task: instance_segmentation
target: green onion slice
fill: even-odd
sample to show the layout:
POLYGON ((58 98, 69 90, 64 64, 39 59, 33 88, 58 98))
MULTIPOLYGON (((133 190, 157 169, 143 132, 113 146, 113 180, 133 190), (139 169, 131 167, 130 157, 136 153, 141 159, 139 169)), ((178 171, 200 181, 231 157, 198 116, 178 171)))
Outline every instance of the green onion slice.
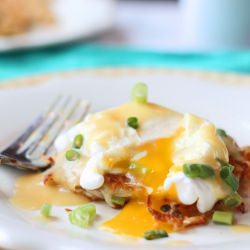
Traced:
POLYGON ((226 184, 230 187, 231 187, 232 191, 234 192, 238 190, 239 186, 239 182, 237 178, 233 175, 232 170, 231 168, 227 166, 223 166, 221 169, 220 174, 221 177, 226 184))
POLYGON ((232 193, 232 194, 228 196, 223 200, 225 205, 226 206, 230 208, 236 207, 240 205, 242 201, 242 200, 241 196, 237 193, 232 193))
POLYGON ((83 143, 83 135, 79 134, 75 136, 73 143, 73 147, 77 149, 80 149, 83 143))
POLYGON ((148 90, 147 85, 143 83, 138 83, 134 85, 132 89, 131 94, 132 100, 137 102, 140 103, 145 103, 147 102, 148 90))
POLYGON ((144 234, 144 238, 148 240, 152 240, 162 238, 168 237, 168 233, 164 230, 147 230, 149 231, 145 231, 144 234))
POLYGON ((221 166, 222 167, 227 166, 225 167, 229 167, 232 172, 234 170, 234 166, 223 160, 219 159, 217 159, 219 162, 221 166))
POLYGON ((183 167, 183 171, 186 176, 190 178, 201 178, 203 179, 214 176, 215 174, 213 168, 211 166, 204 164, 184 164, 183 167))
POLYGON ((136 117, 129 117, 127 120, 127 124, 128 126, 133 128, 136 129, 137 129, 139 125, 138 124, 138 118, 136 117))
POLYGON ((52 205, 48 203, 44 203, 46 204, 43 204, 40 210, 40 214, 45 217, 50 217, 51 213, 52 205))
POLYGON ((220 128, 219 127, 216 131, 217 135, 218 135, 222 137, 228 137, 228 136, 225 130, 224 130, 220 128))
POLYGON ((126 198, 125 197, 111 196, 111 202, 112 204, 120 206, 124 206, 125 202, 126 202, 126 198))
POLYGON ((76 225, 80 227, 88 227, 93 221, 96 217, 96 208, 94 204, 90 203, 89 204, 83 205, 76 208, 68 214, 69 220, 71 224, 76 225))
POLYGON ((212 221, 215 223, 228 225, 232 225, 233 223, 233 213, 228 211, 215 211, 212 217, 212 221))
POLYGON ((80 156, 80 154, 76 151, 72 149, 71 149, 67 151, 66 152, 65 156, 68 161, 73 161, 77 160, 80 156))

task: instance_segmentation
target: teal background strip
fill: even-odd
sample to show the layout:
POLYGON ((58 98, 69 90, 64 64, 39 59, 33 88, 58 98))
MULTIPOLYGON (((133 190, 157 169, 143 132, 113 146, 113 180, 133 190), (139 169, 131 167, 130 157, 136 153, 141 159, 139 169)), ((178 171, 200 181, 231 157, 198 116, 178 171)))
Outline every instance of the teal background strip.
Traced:
POLYGON ((124 66, 137 67, 160 67, 205 70, 224 72, 230 72, 250 74, 250 51, 215 52, 211 53, 186 53, 160 52, 145 50, 140 50, 125 48, 97 45, 96 44, 73 44, 69 45, 63 45, 47 48, 27 50, 0 53, 0 80, 5 80, 15 78, 57 71, 69 70, 85 68, 110 67, 120 67, 124 66))

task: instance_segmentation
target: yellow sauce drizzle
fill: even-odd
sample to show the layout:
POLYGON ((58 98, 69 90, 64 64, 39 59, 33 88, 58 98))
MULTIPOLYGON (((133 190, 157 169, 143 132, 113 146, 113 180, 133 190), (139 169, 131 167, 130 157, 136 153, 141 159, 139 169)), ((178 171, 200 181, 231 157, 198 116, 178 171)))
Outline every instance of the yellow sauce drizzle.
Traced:
POLYGON ((245 234, 250 233, 250 225, 242 224, 238 224, 240 225, 235 225, 231 226, 231 231, 235 233, 241 234, 245 234))
POLYGON ((29 174, 20 177, 17 179, 15 192, 13 196, 10 200, 11 203, 17 207, 32 210, 38 209, 45 203, 49 203, 60 206, 67 205, 79 205, 88 202, 86 198, 82 196, 66 190, 62 190, 60 187, 56 186, 44 185, 43 180, 44 176, 41 174, 29 174))
POLYGON ((192 242, 187 240, 171 240, 167 242, 167 245, 172 246, 185 246, 192 245, 192 242))

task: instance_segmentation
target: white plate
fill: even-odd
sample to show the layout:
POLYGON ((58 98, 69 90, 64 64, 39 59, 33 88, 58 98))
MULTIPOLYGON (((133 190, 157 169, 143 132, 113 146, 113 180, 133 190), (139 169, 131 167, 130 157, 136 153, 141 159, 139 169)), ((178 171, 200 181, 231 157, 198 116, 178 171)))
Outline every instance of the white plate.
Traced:
MULTIPOLYGON (((224 128, 237 139, 240 145, 250 144, 250 118, 249 114, 250 100, 249 96, 250 90, 250 77, 196 73, 187 73, 179 71, 157 70, 113 69, 101 69, 99 70, 90 70, 51 77, 46 76, 35 79, 29 79, 15 82, 0 91, 0 107, 1 121, 0 125, 1 137, 0 145, 1 149, 17 136, 25 127, 43 108, 47 104, 48 100, 59 93, 85 98, 92 102, 93 110, 98 110, 118 105, 129 100, 130 87, 136 82, 141 81, 146 82, 149 86, 150 100, 183 112, 191 112, 207 118, 219 126, 224 128), (18 83, 23 87, 14 87, 18 83), (32 84, 37 81, 40 84, 32 84), (26 86, 22 86, 24 81, 26 86)), ((238 234, 231 232, 230 227, 214 225, 199 227, 177 234, 171 234, 169 238, 150 242, 142 240, 123 239, 98 230, 98 226, 106 219, 111 217, 117 212, 103 204, 97 204, 99 218, 91 229, 83 229, 70 225, 63 207, 55 207, 52 213, 58 217, 58 220, 47 223, 36 220, 37 213, 14 208, 9 204, 8 199, 12 193, 15 177, 23 173, 8 167, 0 166, 0 248, 35 250, 48 249, 140 249, 179 249, 179 246, 170 246, 174 240, 189 240, 192 245, 182 246, 181 249, 224 249, 234 249, 240 245, 240 249, 249 249, 250 241, 250 234, 238 234)), ((238 223, 250 224, 250 214, 246 213, 238 218, 238 223)))
POLYGON ((40 46, 44 46, 67 42, 82 38, 88 38, 106 30, 112 26, 114 14, 114 0, 69 0, 52 0, 52 10, 55 17, 55 24, 50 26, 42 27, 37 27, 23 34, 11 36, 0 36, 0 51, 5 51, 15 49, 28 48, 40 46))

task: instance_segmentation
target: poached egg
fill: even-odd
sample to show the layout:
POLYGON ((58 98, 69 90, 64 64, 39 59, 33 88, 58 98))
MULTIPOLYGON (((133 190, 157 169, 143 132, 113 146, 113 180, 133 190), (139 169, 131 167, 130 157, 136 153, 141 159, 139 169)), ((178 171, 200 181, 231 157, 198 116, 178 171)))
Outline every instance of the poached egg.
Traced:
MULTIPOLYGON (((79 178, 79 185, 86 190, 96 190, 102 187, 105 173, 125 174, 137 184, 144 188, 146 194, 152 194, 164 197, 168 200, 187 205, 196 204, 198 211, 204 213, 212 209, 216 202, 229 195, 231 191, 218 175, 220 166, 217 159, 228 161, 229 156, 225 144, 216 133, 216 127, 211 122, 191 114, 182 114, 164 107, 150 103, 129 102, 121 106, 111 109, 88 115, 85 120, 57 138, 55 145, 58 155, 56 162, 68 171, 67 176, 69 182, 79 178), (215 177, 205 179, 197 178, 193 179, 186 176, 182 170, 185 163, 193 163, 206 164, 212 167, 215 173, 215 177), (76 162, 67 161, 64 156, 65 150, 71 148, 74 138, 78 133, 84 136, 83 146, 78 151, 81 156, 76 162), (127 125, 128 117, 137 117, 139 126, 137 130, 127 125), (139 172, 131 163, 141 167, 139 172), (77 171, 70 171, 72 164, 77 171)), ((134 194, 136 198, 131 200, 117 217, 104 224, 105 229, 114 232, 129 234, 137 236, 150 224, 152 226, 155 222, 148 212, 142 198, 137 203, 138 194, 134 194), (128 219, 134 222, 134 228, 123 223, 128 219), (141 224, 140 229, 135 229, 137 223, 141 224)), ((157 227, 167 227, 162 225, 158 223, 157 227)))

